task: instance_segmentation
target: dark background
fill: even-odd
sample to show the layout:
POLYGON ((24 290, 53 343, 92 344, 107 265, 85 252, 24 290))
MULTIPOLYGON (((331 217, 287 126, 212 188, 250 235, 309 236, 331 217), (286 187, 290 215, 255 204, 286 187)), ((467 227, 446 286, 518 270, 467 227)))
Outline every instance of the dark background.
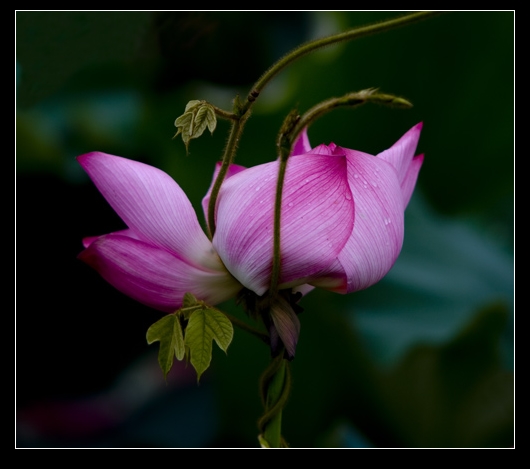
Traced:
MULTIPOLYGON (((227 355, 215 349, 211 367, 197 386, 193 368, 176 363, 165 383, 157 362, 157 345, 147 346, 145 332, 161 315, 117 292, 75 256, 82 250, 81 238, 121 229, 123 225, 77 164, 75 156, 96 150, 150 163, 170 173, 190 197, 202 220, 199 204, 210 183, 213 166, 221 156, 229 124, 219 120, 216 132, 191 142, 189 156, 172 123, 190 99, 205 99, 228 110, 236 93, 245 96, 254 81, 277 59, 303 41, 400 15, 396 12, 27 12, 16 12, 16 318, 15 383, 16 447, 257 447, 256 421, 261 411, 257 381, 268 360, 268 351, 261 343, 237 329, 227 355)), ((313 145, 329 142, 375 154, 389 147, 415 123, 425 122, 418 150, 426 155, 415 193, 407 210, 405 244, 399 260, 385 279, 368 290, 344 296, 316 290, 303 300, 302 329, 293 369, 294 389, 283 415, 283 434, 293 447, 513 447, 514 437, 514 12, 450 12, 403 28, 324 49, 303 58, 278 75, 259 98, 241 141, 237 162, 249 166, 275 159, 275 138, 284 116, 296 105, 302 112, 324 99, 371 87, 408 98, 415 106, 407 111, 367 105, 355 110, 338 109, 319 120, 308 132, 313 145)), ((242 312, 229 302, 221 308, 244 319, 242 312)))

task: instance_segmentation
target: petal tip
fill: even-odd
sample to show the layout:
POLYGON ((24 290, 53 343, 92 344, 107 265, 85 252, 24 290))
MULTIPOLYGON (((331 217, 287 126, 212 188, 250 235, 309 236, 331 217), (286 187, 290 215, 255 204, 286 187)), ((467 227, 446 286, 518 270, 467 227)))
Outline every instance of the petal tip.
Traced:
POLYGON ((82 243, 84 248, 88 248, 95 240, 99 238, 99 236, 87 236, 89 237, 85 237, 82 239, 82 243))
POLYGON ((307 131, 307 127, 304 128, 297 137, 292 147, 291 157, 300 154, 304 154, 310 151, 311 147, 308 136, 307 131))
POLYGON ((88 152, 83 154, 76 157, 76 160, 80 162, 80 163, 90 158, 95 155, 100 153, 101 152, 93 151, 92 152, 88 152))

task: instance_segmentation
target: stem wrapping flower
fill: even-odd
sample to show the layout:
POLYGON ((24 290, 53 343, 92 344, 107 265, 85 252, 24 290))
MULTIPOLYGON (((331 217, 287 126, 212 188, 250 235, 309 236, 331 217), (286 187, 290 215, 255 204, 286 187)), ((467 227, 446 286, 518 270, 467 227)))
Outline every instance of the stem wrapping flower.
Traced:
MULTIPOLYGON (((234 296, 245 287, 261 297, 269 290, 272 270, 274 205, 279 161, 275 161, 250 168, 231 165, 216 202, 215 212, 216 232, 211 242, 203 232, 190 202, 182 190, 169 175, 149 165, 98 152, 78 156, 78 161, 129 229, 83 240, 86 249, 78 256, 97 270, 106 280, 128 296, 159 310, 171 312, 181 307, 186 291, 213 306, 234 296)), ((424 156, 414 156, 422 127, 421 123, 412 128, 392 147, 375 156, 330 144, 311 148, 305 129, 294 144, 285 175, 281 217, 281 265, 279 288, 307 291, 314 286, 342 293, 347 293, 366 288, 380 280, 393 265, 402 247, 404 232, 404 211, 411 197, 424 156)), ((297 331, 283 331, 291 336, 289 343, 296 345, 297 331)), ((211 188, 203 200, 203 209, 207 210, 211 188)))

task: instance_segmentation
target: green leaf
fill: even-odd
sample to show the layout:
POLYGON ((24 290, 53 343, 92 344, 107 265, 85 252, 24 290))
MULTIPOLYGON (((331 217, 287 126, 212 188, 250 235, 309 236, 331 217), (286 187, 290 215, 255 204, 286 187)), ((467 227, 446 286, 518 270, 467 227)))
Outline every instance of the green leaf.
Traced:
POLYGON ((190 316, 186 331, 185 344, 189 349, 190 355, 190 360, 196 371, 198 381, 202 374, 210 365, 212 353, 212 340, 214 340, 221 349, 226 352, 233 338, 233 327, 231 322, 224 314, 217 310, 208 308, 196 311, 190 316))
POLYGON ((193 131, 193 114, 190 112, 186 112, 186 113, 177 118, 174 123, 175 127, 177 127, 178 131, 173 138, 182 133, 182 137, 183 141, 187 144, 191 138, 191 135, 193 131))
POLYGON ((212 134, 216 127, 216 117, 214 108, 205 101, 192 100, 187 103, 184 114, 177 118, 174 123, 178 130, 173 138, 182 133, 182 139, 187 149, 191 139, 200 137, 204 132, 207 127, 212 134))
POLYGON ((187 104, 185 108, 185 110, 186 112, 192 110, 197 107, 201 104, 201 101, 199 100, 190 100, 187 104))
POLYGON ((147 342, 150 344, 156 341, 160 341, 160 346, 158 360, 166 378, 172 366, 174 357, 176 357, 179 361, 183 359, 185 354, 185 345, 183 332, 179 317, 175 314, 171 314, 165 316, 148 328, 147 335, 147 342))
POLYGON ((183 301, 183 308, 191 307, 194 306, 198 305, 199 303, 196 297, 192 294, 188 292, 184 294, 183 301))
POLYGON ((195 120, 194 136, 198 137, 202 134, 207 127, 212 134, 216 127, 216 118, 214 109, 209 105, 202 105, 198 110, 196 115, 195 120))

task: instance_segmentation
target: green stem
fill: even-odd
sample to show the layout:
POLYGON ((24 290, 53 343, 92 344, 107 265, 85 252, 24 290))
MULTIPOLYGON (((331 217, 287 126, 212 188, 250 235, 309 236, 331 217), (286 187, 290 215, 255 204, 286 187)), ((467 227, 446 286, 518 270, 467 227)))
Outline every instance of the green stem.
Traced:
POLYGON ((248 117, 248 115, 233 120, 227 144, 225 148, 224 154, 221 167, 211 191, 209 204, 208 207, 208 225, 210 237, 212 240, 215 232, 215 209, 216 203, 221 186, 225 178, 229 168, 233 161, 237 147, 242 131, 245 122, 248 117))
MULTIPOLYGON (((242 108, 242 112, 249 108, 257 98, 264 87, 275 75, 292 62, 302 56, 319 48, 343 41, 361 37, 411 23, 435 14, 435 12, 419 12, 384 22, 359 28, 335 35, 309 42, 298 47, 277 62, 257 81, 242 108)), ((280 161, 275 199, 273 238, 273 260, 270 293, 276 293, 279 281, 281 262, 280 237, 281 211, 282 197, 284 180, 289 153, 285 151, 287 147, 281 143, 286 136, 281 134, 279 139, 280 155, 280 161)), ((339 98, 333 98, 323 102, 313 108, 293 124, 293 128, 288 133, 291 144, 305 126, 333 108, 346 105, 351 106, 363 104, 372 93, 352 93, 339 98)))
POLYGON ((284 139, 289 143, 284 143, 285 148, 290 148, 303 129, 325 114, 336 108, 345 106, 350 107, 354 107, 369 103, 381 104, 403 108, 408 108, 413 107, 411 103, 403 98, 388 94, 379 93, 376 89, 371 89, 350 93, 338 98, 331 98, 320 103, 311 108, 299 118, 288 135, 284 135, 284 139))
POLYGON ((214 107, 216 114, 233 122, 229 138, 223 156, 222 165, 211 192, 208 210, 208 223, 210 239, 215 234, 215 208, 220 189, 228 171, 229 166, 233 162, 238 143, 245 124, 250 114, 250 109, 264 88, 272 78, 294 61, 307 54, 320 48, 341 42, 359 38, 403 26, 438 14, 438 12, 424 11, 426 12, 416 12, 393 19, 354 29, 341 33, 305 43, 296 48, 272 65, 256 82, 247 96, 246 101, 242 104, 237 97, 234 103, 234 112, 230 113, 214 107))
MULTIPOLYGON (((267 398, 267 407, 272 407, 279 399, 282 393, 285 379, 285 360, 282 360, 281 365, 269 384, 267 398)), ((281 438, 282 409, 279 409, 266 426, 263 435, 265 439, 272 448, 280 448, 281 438)))
POLYGON ((225 119, 234 121, 239 119, 235 113, 226 111, 213 105, 210 102, 209 104, 214 110, 217 116, 225 119))
POLYGON ((255 336, 264 342, 269 345, 270 341, 268 334, 264 333, 233 316, 227 313, 224 313, 227 318, 236 326, 245 331, 255 336))
POLYGON ((373 34, 389 30, 416 22, 438 14, 440 12, 424 11, 409 14, 396 18, 378 23, 356 28, 345 32, 311 41, 301 45, 291 51, 281 58, 264 73, 253 86, 242 109, 244 113, 248 109, 249 109, 264 88, 272 78, 294 61, 303 56, 311 52, 324 47, 341 42, 364 37, 373 34))
POLYGON ((261 382, 262 399, 265 407, 264 413, 258 422, 260 433, 259 438, 262 445, 271 448, 278 448, 287 446, 281 434, 282 416, 282 411, 286 403, 289 396, 291 384, 291 378, 288 361, 283 358, 283 353, 279 353, 271 362, 269 366, 262 375, 261 382))
POLYGON ((281 262, 280 230, 281 228, 281 216, 282 198, 284 181, 287 163, 287 158, 280 158, 276 191, 275 198, 273 232, 273 260, 271 276, 270 294, 273 295, 277 292, 278 288, 280 274, 281 262))

